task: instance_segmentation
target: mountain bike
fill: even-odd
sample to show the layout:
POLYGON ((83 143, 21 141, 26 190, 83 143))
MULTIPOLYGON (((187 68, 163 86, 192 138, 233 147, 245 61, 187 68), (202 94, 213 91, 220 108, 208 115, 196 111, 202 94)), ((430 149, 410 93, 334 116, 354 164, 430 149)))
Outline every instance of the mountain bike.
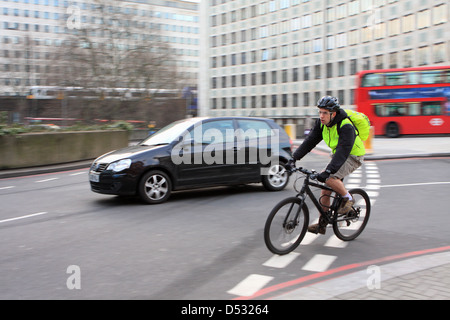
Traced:
POLYGON ((309 211, 306 201, 308 196, 309 198, 327 223, 332 225, 334 233, 338 238, 344 241, 351 241, 358 237, 362 232, 367 224, 370 215, 371 207, 370 199, 368 195, 363 189, 357 188, 349 190, 355 201, 355 203, 347 214, 338 214, 338 209, 340 206, 343 198, 329 187, 324 184, 314 182, 311 180, 316 180, 318 173, 302 168, 292 168, 291 173, 298 172, 304 174, 305 177, 300 190, 298 190, 298 182, 303 176, 299 175, 294 184, 294 188, 297 193, 296 196, 287 198, 279 202, 272 210, 267 219, 264 230, 264 238, 267 248, 273 253, 280 255, 287 254, 296 249, 303 239, 307 231, 309 220, 309 211), (330 200, 331 205, 323 210, 321 201, 323 196, 318 198, 314 195, 312 187, 331 191, 330 200))

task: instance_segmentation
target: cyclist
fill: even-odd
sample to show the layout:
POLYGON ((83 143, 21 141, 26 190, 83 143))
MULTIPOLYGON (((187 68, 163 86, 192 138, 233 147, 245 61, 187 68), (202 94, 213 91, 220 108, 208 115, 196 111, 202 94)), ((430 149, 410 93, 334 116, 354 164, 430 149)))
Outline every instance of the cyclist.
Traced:
MULTIPOLYGON (((302 159, 309 152, 323 139, 332 151, 332 159, 323 171, 317 176, 317 180, 326 184, 343 197, 342 204, 338 210, 338 214, 345 214, 349 212, 354 202, 352 196, 345 187, 342 179, 362 165, 365 153, 365 149, 362 141, 356 133, 355 129, 344 110, 340 108, 339 100, 335 97, 325 96, 318 101, 319 117, 311 131, 304 141, 293 154, 294 161, 302 159)), ((320 215, 318 224, 309 225, 308 232, 325 234, 327 222, 320 215)), ((322 190, 320 202, 324 211, 329 209, 331 191, 322 190)))

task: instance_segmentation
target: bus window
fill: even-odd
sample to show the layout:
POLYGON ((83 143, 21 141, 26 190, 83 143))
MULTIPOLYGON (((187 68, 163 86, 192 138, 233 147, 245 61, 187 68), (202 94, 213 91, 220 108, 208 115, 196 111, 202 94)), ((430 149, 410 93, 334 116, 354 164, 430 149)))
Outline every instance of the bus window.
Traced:
POLYGON ((362 80, 362 85, 363 87, 367 87, 382 86, 383 84, 383 78, 381 74, 365 74, 362 80))
POLYGON ((421 83, 424 84, 431 84, 442 83, 441 71, 423 71, 421 74, 421 83))
POLYGON ((406 82, 405 84, 413 85, 414 84, 419 84, 419 74, 416 72, 409 72, 407 73, 406 74, 406 82))
POLYGON ((413 103, 409 104, 409 115, 414 116, 419 116, 421 115, 421 111, 420 107, 421 107, 420 103, 413 103))
POLYGON ((384 117, 403 116, 407 116, 408 114, 408 106, 403 104, 388 104, 384 105, 380 104, 381 105, 375 105, 375 112, 377 116, 384 117))
POLYGON ((450 70, 447 70, 445 73, 444 83, 450 83, 450 70))
POLYGON ((422 105, 422 115, 427 115, 425 116, 434 115, 441 115, 441 103, 439 102, 423 102, 422 105))
POLYGON ((404 85, 406 81, 406 78, 404 73, 387 73, 386 76, 386 85, 389 86, 404 85))
POLYGON ((374 106, 375 108, 375 114, 380 117, 386 116, 385 111, 387 110, 384 107, 384 105, 379 104, 374 106))

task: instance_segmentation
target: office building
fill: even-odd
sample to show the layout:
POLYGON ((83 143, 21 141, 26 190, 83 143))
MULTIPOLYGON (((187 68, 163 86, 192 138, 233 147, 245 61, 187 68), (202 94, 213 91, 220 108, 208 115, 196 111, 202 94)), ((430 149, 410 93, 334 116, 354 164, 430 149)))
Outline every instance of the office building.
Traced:
POLYGON ((316 102, 323 95, 336 95, 344 107, 353 108, 357 73, 362 70, 450 64, 450 27, 449 16, 450 4, 445 0, 353 0, 349 1, 335 0, 212 0, 202 2, 200 7, 202 40, 199 92, 200 114, 216 116, 243 115, 275 118, 280 124, 291 123, 301 125, 307 116, 317 116, 316 102))
POLYGON ((77 1, 59 0, 0 0, 0 70, 0 96, 24 96, 31 86, 43 86, 62 85, 56 78, 64 73, 57 61, 58 54, 67 43, 68 37, 88 25, 93 27, 87 29, 91 42, 80 42, 78 46, 94 47, 105 37, 107 25, 123 27, 122 41, 110 44, 112 48, 119 50, 133 50, 135 44, 154 38, 170 47, 171 62, 184 82, 181 86, 196 86, 197 82, 199 62, 199 16, 197 3, 175 0, 141 0, 131 1, 81 0, 77 1))

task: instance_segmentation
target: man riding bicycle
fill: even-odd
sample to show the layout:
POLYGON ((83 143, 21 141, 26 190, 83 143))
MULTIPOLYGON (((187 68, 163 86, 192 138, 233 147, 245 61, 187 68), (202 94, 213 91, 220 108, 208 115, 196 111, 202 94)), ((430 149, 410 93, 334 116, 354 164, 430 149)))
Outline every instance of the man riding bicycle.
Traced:
MULTIPOLYGON (((338 214, 345 214, 349 212, 353 204, 355 203, 351 195, 344 186, 343 179, 355 170, 362 165, 365 153, 365 149, 362 141, 356 133, 353 125, 346 113, 340 106, 338 99, 330 96, 324 96, 318 101, 319 117, 311 131, 304 141, 293 154, 294 161, 302 159, 309 152, 323 139, 332 151, 332 159, 323 171, 317 176, 317 180, 327 185, 343 197, 342 204, 338 210, 338 214)), ((327 222, 320 215, 319 222, 308 227, 308 232, 325 234, 327 222)), ((330 198, 331 192, 323 189, 320 202, 325 212, 330 205, 330 198)))

